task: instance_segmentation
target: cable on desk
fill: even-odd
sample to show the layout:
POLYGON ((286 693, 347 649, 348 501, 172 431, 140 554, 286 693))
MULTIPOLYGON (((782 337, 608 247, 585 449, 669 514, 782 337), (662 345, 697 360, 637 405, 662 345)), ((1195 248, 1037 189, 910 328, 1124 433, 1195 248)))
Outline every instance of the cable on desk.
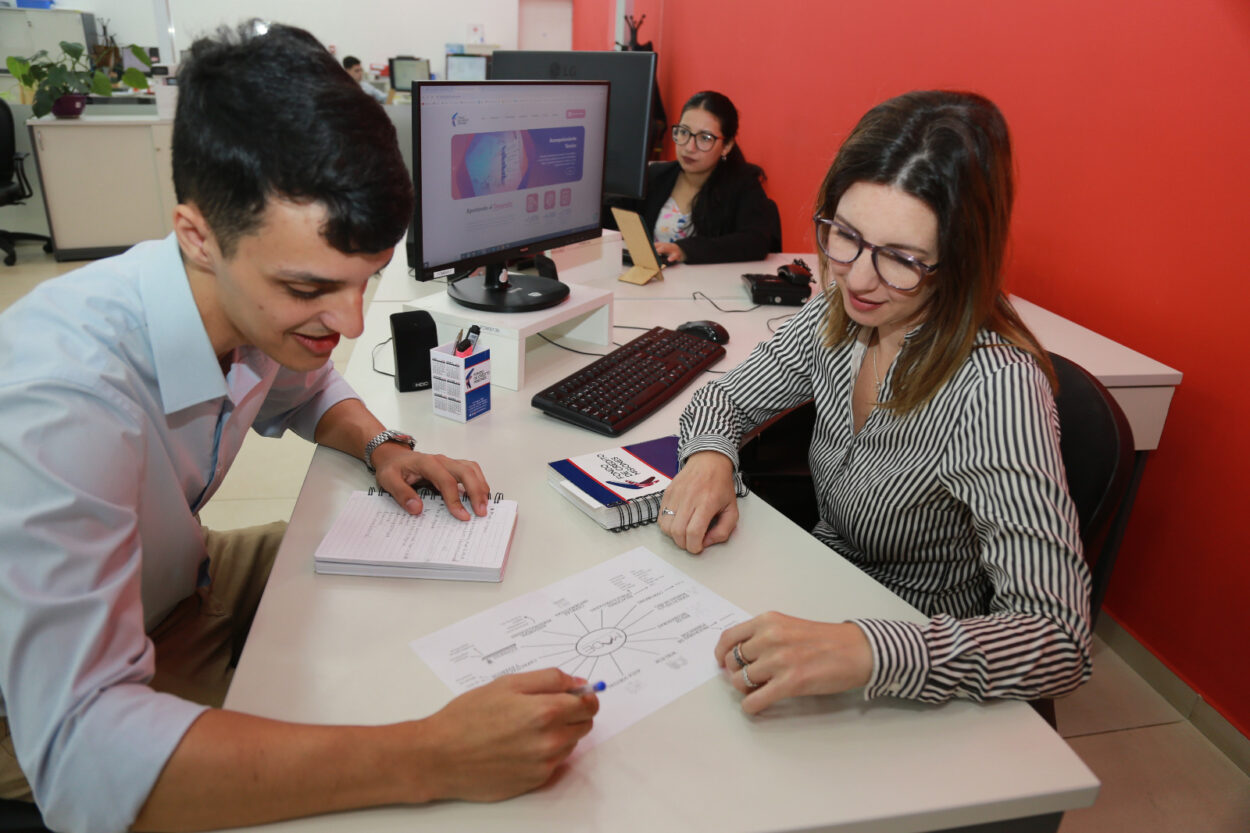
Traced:
POLYGON ((711 303, 714 308, 721 312, 732 313, 741 313, 750 312, 758 309, 761 305, 757 304, 753 306, 743 309, 726 309, 721 307, 711 298, 701 291, 696 290, 690 294, 693 300, 698 300, 701 298, 711 303))
POLYGON ((378 349, 393 341, 393 337, 391 337, 373 347, 371 357, 372 366, 374 371, 382 375, 386 375, 392 377, 396 374, 380 370, 376 365, 376 353, 378 349))
MULTIPOLYGON (((609 354, 593 353, 579 350, 562 345, 546 336, 544 333, 538 333, 539 336, 549 343, 564 350, 581 355, 596 357, 602 357, 609 354)), ((622 346, 613 341, 614 346, 618 347, 622 346)))
POLYGON ((777 316, 767 319, 766 324, 770 332, 775 333, 785 323, 794 317, 798 313, 790 313, 777 316), (775 328, 773 322, 781 320, 782 324, 778 324, 775 328))

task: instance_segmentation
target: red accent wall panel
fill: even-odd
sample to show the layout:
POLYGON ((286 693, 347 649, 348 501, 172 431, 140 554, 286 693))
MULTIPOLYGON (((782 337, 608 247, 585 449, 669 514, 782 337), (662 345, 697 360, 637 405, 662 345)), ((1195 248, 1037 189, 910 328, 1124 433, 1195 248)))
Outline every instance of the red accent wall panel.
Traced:
POLYGON ((573 0, 573 49, 590 51, 609 50, 614 48, 613 40, 614 26, 615 0, 573 0))
POLYGON ((661 87, 673 122, 680 102, 698 89, 715 88, 732 97, 741 112, 740 144, 748 158, 766 168, 768 190, 780 207, 787 251, 813 250, 809 221, 815 191, 842 138, 869 107, 889 96, 919 88, 963 88, 983 93, 999 103, 1014 133, 1018 186, 1009 275, 1010 290, 1184 372, 1157 452, 1149 463, 1106 604, 1108 611, 1245 733, 1250 734, 1250 665, 1242 659, 1250 629, 1250 536, 1246 506, 1250 468, 1250 378, 1244 357, 1250 299, 1250 6, 1237 0, 1129 0, 987 3, 982 0, 888 0, 859 4, 773 0, 765 6, 744 0, 651 0, 658 7, 661 87))

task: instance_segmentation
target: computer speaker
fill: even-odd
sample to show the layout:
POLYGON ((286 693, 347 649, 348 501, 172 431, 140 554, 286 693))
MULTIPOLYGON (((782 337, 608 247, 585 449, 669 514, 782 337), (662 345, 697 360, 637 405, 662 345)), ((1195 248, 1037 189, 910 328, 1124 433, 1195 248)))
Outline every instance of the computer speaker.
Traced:
POLYGON ((394 313, 390 316, 393 349, 395 360, 395 383, 398 391, 405 392, 431 388, 430 350, 438 345, 437 328, 432 316, 428 312, 417 310, 394 313))

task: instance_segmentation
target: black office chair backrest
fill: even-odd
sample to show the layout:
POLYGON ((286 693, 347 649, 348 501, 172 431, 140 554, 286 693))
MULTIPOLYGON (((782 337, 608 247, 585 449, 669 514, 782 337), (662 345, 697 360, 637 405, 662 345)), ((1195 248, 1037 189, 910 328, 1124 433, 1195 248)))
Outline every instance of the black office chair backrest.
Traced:
POLYGON ((1105 386, 1081 366, 1064 357, 1050 352, 1058 383, 1056 401, 1061 433, 1061 449, 1069 490, 1077 510, 1081 536, 1092 577, 1091 620, 1097 620, 1119 546, 1119 535, 1111 533, 1112 524, 1124 499, 1131 480, 1135 454, 1131 428, 1123 411, 1105 386))
MULTIPOLYGON (((1118 549, 1122 528, 1111 530, 1131 479, 1134 460, 1134 449, 1130 425, 1117 402, 1099 381, 1076 363, 1051 353, 1059 385, 1056 403, 1061 431, 1061 448, 1069 489, 1078 513, 1081 537, 1092 578, 1091 622, 1097 619, 1118 549)), ((819 519, 817 501, 807 460, 815 415, 815 404, 810 400, 780 414, 746 435, 740 452, 741 470, 749 490, 809 531, 819 519)))
POLYGON ((39 809, 32 803, 22 801, 6 799, 0 799, 0 833, 51 833, 44 825, 39 809))
POLYGON ((16 143, 15 124, 12 112, 5 100, 0 97, 0 187, 10 184, 15 179, 15 165, 16 143))

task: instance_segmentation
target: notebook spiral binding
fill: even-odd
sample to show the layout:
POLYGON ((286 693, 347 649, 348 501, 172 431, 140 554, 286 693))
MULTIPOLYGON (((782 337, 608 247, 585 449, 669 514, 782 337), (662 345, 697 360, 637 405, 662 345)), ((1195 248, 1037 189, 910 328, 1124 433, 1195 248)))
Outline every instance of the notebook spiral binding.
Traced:
MULTIPOLYGON (((659 505, 663 497, 664 492, 659 492, 629 501, 616 507, 618 514, 618 525, 610 529, 614 533, 618 533, 657 522, 659 515, 659 505)), ((736 496, 740 498, 745 497, 749 492, 742 478, 741 473, 734 473, 734 479, 736 496)))
POLYGON ((659 504, 663 496, 663 491, 629 501, 616 507, 618 514, 618 524, 610 530, 616 533, 654 523, 658 520, 659 504))
MULTIPOLYGON (((420 487, 415 490, 419 498, 441 497, 441 494, 436 490, 426 487, 420 487)), ((389 495, 389 493, 379 487, 371 487, 367 488, 367 492, 370 496, 379 495, 389 495)), ((498 503, 505 498, 503 492, 497 492, 487 499, 494 503, 498 503)))

